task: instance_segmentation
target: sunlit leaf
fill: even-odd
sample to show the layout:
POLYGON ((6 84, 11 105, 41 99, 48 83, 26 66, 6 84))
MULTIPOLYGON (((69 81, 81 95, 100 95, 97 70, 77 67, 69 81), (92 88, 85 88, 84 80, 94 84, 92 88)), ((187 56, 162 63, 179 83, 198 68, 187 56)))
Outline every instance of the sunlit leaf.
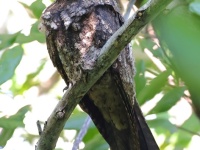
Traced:
POLYGON ((143 38, 145 39, 141 39, 139 40, 140 44, 143 49, 147 48, 152 53, 154 57, 158 58, 165 66, 166 62, 167 64, 169 63, 167 58, 164 53, 163 49, 160 47, 158 47, 158 46, 153 40, 149 38, 143 38), (154 46, 157 46, 157 47, 155 50, 154 46))
POLYGON ((184 87, 177 87, 171 90, 162 97, 161 99, 156 105, 153 109, 153 110, 150 111, 150 113, 156 113, 163 112, 168 110, 177 103, 178 99, 179 101, 180 99, 183 95, 184 94, 184 90, 187 88, 184 87))
POLYGON ((200 130, 200 122, 196 115, 194 114, 192 114, 189 119, 188 119, 179 127, 177 128, 179 129, 177 133, 178 134, 175 134, 177 140, 175 144, 175 145, 183 147, 182 148, 182 149, 188 146, 189 142, 191 141, 193 136, 198 134, 200 130))
POLYGON ((190 3, 189 7, 191 12, 196 13, 194 14, 200 15, 200 2, 194 2, 190 3))
POLYGON ((199 50, 200 44, 199 40, 200 38, 200 16, 194 14, 190 12, 187 5, 181 5, 177 7, 162 14, 154 20, 153 25, 162 47, 165 51, 171 63, 174 70, 181 78, 187 86, 190 92, 194 105, 196 109, 200 110, 200 91, 199 93, 200 85, 200 79, 199 81, 200 73, 200 66, 199 68, 200 60, 200 48, 199 50))
MULTIPOLYGON (((79 113, 74 114, 74 112, 70 117, 68 121, 66 123, 64 127, 64 129, 72 129, 79 130, 81 129, 84 122, 87 117, 87 114, 83 112, 81 112, 79 113)), ((91 128, 92 126, 94 129, 94 125, 92 122, 89 127, 91 128)))
POLYGON ((40 84, 38 79, 35 78, 38 76, 38 75, 43 69, 46 62, 46 60, 42 60, 40 65, 36 70, 36 71, 31 73, 27 75, 25 82, 24 81, 23 85, 20 86, 15 84, 18 84, 14 82, 16 81, 13 81, 13 85, 12 85, 11 89, 14 95, 23 94, 25 91, 34 86, 36 86, 40 84))
POLYGON ((16 114, 9 117, 4 117, 0 118, 0 127, 6 128, 10 128, 23 127, 24 125, 23 120, 27 111, 30 110, 30 106, 28 105, 26 106, 25 106, 20 109, 19 110, 16 114))
POLYGON ((17 38, 17 36, 21 33, 19 32, 18 32, 14 34, 1 34, 0 37, 0 50, 4 49, 14 44, 17 38))
POLYGON ((168 70, 168 71, 163 72, 152 80, 151 80, 149 84, 144 87, 137 96, 138 100, 139 100, 140 104, 142 104, 146 101, 151 99, 152 98, 158 93, 160 92, 165 85, 167 81, 167 77, 170 75, 171 71, 168 70))
POLYGON ((23 50, 21 46, 17 46, 11 49, 6 50, 2 55, 0 59, 0 84, 4 83, 6 81, 11 78, 14 74, 14 72, 16 68, 20 62, 23 54, 23 50))
POLYGON ((46 6, 42 3, 42 0, 37 0, 33 2, 30 6, 30 8, 37 19, 39 19, 41 15, 43 10, 44 10, 46 6))
POLYGON ((43 4, 42 0, 38 0, 34 1, 29 7, 26 3, 20 2, 19 2, 26 10, 30 17, 39 19, 41 15, 43 10, 44 10, 46 6, 43 4))
POLYGON ((169 135, 177 130, 177 128, 169 121, 169 117, 170 117, 168 113, 167 112, 164 112, 156 114, 156 118, 151 120, 147 120, 148 125, 155 130, 157 134, 161 134, 165 133, 165 135, 169 135))
POLYGON ((21 33, 22 34, 19 34, 16 40, 16 43, 18 43, 22 44, 34 41, 37 41, 41 43, 45 43, 45 34, 39 32, 38 27, 39 21, 38 21, 34 23, 31 28, 30 34, 27 36, 21 33))
POLYGON ((25 3, 18 1, 18 3, 20 3, 25 9, 27 13, 31 18, 35 18, 35 17, 30 7, 30 6, 25 3))
MULTIPOLYGON (((136 42, 132 45, 133 47, 133 52, 136 62, 136 66, 137 65, 137 61, 138 62, 142 60, 144 62, 146 70, 144 71, 148 70, 147 69, 152 71, 156 73, 156 74, 161 73, 160 69, 158 67, 155 63, 153 63, 152 59, 144 52, 144 48, 145 50, 146 48, 151 51, 150 49, 152 49, 152 46, 156 44, 155 43, 149 40, 144 39, 140 39, 138 36, 137 41, 138 44, 136 44, 136 42)), ((136 72, 137 74, 137 69, 136 72)))
POLYGON ((38 24, 41 22, 38 21, 32 25, 31 31, 29 36, 33 39, 36 40, 41 43, 45 43, 46 42, 45 35, 44 33, 39 32, 38 28, 38 24))
POLYGON ((7 142, 12 136, 14 132, 15 128, 3 128, 0 135, 0 146, 5 146, 7 142))
MULTIPOLYGON (((109 146, 105 141, 101 135, 99 134, 97 130, 96 130, 97 131, 96 133, 92 133, 93 136, 91 137, 90 135, 90 139, 86 142, 84 143, 86 144, 84 150, 93 150, 91 149, 100 150, 105 150, 109 148, 109 146)), ((91 135, 91 134, 89 131, 87 134, 91 135)))
POLYGON ((136 74, 134 78, 135 82, 136 93, 139 94, 141 90, 145 87, 146 82, 145 73, 145 64, 143 60, 139 61, 136 65, 136 71, 137 69, 136 74))
POLYGON ((23 107, 14 115, 9 117, 1 117, 0 120, 0 127, 2 127, 2 129, 3 129, 1 134, 0 135, 0 145, 3 146, 6 144, 7 140, 9 140, 12 136, 15 129, 19 127, 24 127, 23 118, 24 120, 25 114, 26 114, 29 109, 30 111, 30 106, 28 105, 23 107))

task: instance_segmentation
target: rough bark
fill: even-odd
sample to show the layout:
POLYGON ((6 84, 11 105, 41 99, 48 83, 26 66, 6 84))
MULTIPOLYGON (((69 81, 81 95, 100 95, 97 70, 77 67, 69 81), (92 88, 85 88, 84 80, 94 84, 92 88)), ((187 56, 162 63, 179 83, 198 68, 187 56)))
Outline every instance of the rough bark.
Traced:
MULTIPOLYGON (((122 23, 122 20, 116 8, 114 7, 115 3, 111 4, 112 1, 101 3, 93 3, 91 1, 87 1, 87 3, 91 2, 90 4, 81 3, 84 1, 63 1, 57 1, 48 8, 43 15, 43 22, 47 35, 47 41, 49 53, 52 60, 67 84, 73 84, 71 91, 77 87, 80 80, 84 79, 85 84, 90 84, 95 83, 88 80, 91 79, 91 70, 99 69, 95 66, 102 67, 99 72, 102 72, 102 68, 105 67, 110 62, 103 61, 107 63, 107 64, 98 64, 101 58, 107 59, 100 54, 104 52, 101 48, 110 36, 119 28, 122 23)), ((132 56, 129 47, 126 47, 113 65, 90 90, 85 96, 85 92, 87 92, 89 86, 84 90, 83 83, 81 92, 77 98, 74 94, 76 104, 78 98, 80 98, 84 97, 80 103, 84 110, 90 114, 101 133, 110 145, 112 149, 158 149, 156 144, 138 106, 133 89, 133 79, 132 81, 133 71, 132 56)), ((56 107, 60 109, 54 110, 57 119, 53 120, 49 119, 47 125, 41 136, 45 134, 51 134, 49 131, 51 123, 56 121, 57 126, 62 126, 63 124, 62 120, 68 117, 69 115, 65 113, 67 103, 66 105, 63 101, 56 107)), ((136 14, 136 19, 139 20, 144 10, 136 14)), ((74 93, 69 91, 67 98, 72 97, 74 93)), ((124 41, 130 41, 131 36, 127 36, 124 41)), ((51 136, 52 142, 55 138, 51 136)), ((98 79, 94 74, 94 79, 98 79)), ((145 24, 149 21, 144 22, 142 23, 145 24)))

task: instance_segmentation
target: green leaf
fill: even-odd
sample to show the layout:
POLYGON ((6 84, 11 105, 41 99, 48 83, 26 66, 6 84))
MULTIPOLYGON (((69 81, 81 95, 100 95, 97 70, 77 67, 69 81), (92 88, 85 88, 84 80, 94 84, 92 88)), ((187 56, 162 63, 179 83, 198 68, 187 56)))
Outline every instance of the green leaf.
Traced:
MULTIPOLYGON (((137 39, 138 43, 139 41, 138 46, 136 42, 132 45, 132 46, 134 50, 134 54, 136 61, 136 63, 141 60, 144 61, 145 67, 147 69, 152 71, 156 73, 156 74, 161 73, 160 69, 158 67, 155 63, 152 62, 152 58, 151 60, 149 57, 144 51, 145 48, 148 48, 149 50, 153 48, 153 44, 154 45, 156 44, 154 43, 149 40, 144 39, 140 39, 138 36, 137 39)), ((137 69, 136 72, 137 74, 137 69)))
MULTIPOLYGON (((93 149, 98 150, 103 150, 108 149, 109 146, 108 145, 100 134, 93 122, 91 122, 87 132, 83 139, 84 144, 85 142, 85 146, 84 150, 89 150, 93 149)), ((86 117, 87 119, 87 114, 76 109, 75 110, 66 123, 64 127, 64 129, 72 129, 79 130, 82 128, 83 122, 84 124, 86 117)))
POLYGON ((29 109, 30 111, 30 107, 31 106, 27 105, 23 107, 19 109, 19 110, 16 114, 9 117, 5 116, 7 117, 4 117, 0 118, 0 127, 6 128, 10 128, 23 127, 24 125, 23 120, 25 116, 25 114, 26 114, 29 109))
POLYGON ((29 37, 30 38, 34 39, 35 40, 36 40, 41 43, 45 43, 46 41, 45 34, 40 32, 39 33, 38 26, 40 22, 38 21, 32 25, 31 31, 29 37))
POLYGON ((71 129, 80 130, 87 116, 87 114, 86 114, 82 112, 83 113, 76 114, 72 114, 69 119, 66 123, 64 127, 64 129, 71 129))
POLYGON ((14 128, 3 128, 2 132, 1 130, 0 139, 0 146, 5 146, 7 142, 12 136, 15 130, 14 128))
POLYGON ((187 5, 181 5, 173 9, 163 13, 156 18, 153 22, 153 26, 155 30, 156 34, 159 39, 161 45, 168 57, 176 74, 178 74, 183 81, 184 81, 188 88, 190 92, 192 99, 194 105, 199 112, 200 108, 200 91, 199 93, 200 85, 200 79, 199 81, 200 73, 200 66, 199 68, 200 60, 200 48, 199 50, 200 44, 199 40, 200 38, 200 16, 194 14, 190 12, 187 5))
POLYGON ((163 113, 156 114, 156 119, 151 120, 147 120, 147 122, 150 128, 154 128, 157 134, 161 134, 165 133, 166 136, 172 134, 170 133, 174 133, 177 130, 175 126, 169 121, 169 117, 170 117, 167 112, 163 112, 163 113))
POLYGON ((152 80, 150 82, 148 86, 147 84, 137 96, 139 97, 137 97, 140 103, 141 104, 142 104, 146 101, 152 99, 156 94, 160 92, 165 85, 167 81, 168 76, 172 73, 170 72, 172 71, 168 70, 163 72, 162 73, 152 80))
MULTIPOLYGON (((91 122, 87 132, 83 139, 83 141, 85 144, 84 150, 89 150, 93 149, 98 150, 104 150, 108 149, 109 146, 108 145, 103 138, 97 129, 93 122, 91 122)), ((87 114, 79 111, 78 112, 76 108, 75 110, 65 125, 65 129, 74 129, 79 130, 82 128, 83 122, 84 124, 86 117, 87 119, 87 114)))
POLYGON ((16 46, 11 49, 5 50, 5 51, 2 55, 0 59, 0 84, 4 83, 5 82, 9 79, 14 75, 14 72, 16 68, 20 62, 23 54, 23 50, 21 46, 16 46))
POLYGON ((147 49, 152 53, 154 57, 158 58, 163 64, 164 66, 167 62, 167 64, 169 63, 167 58, 164 53, 163 49, 160 47, 159 47, 156 49, 154 49, 154 46, 157 45, 154 41, 151 40, 153 39, 147 38, 143 39, 139 39, 140 47, 141 45, 142 49, 148 48, 147 49))
POLYGON ((16 43, 18 43, 22 44, 34 41, 37 41, 41 43, 45 43, 46 39, 45 41, 45 36, 44 34, 39 32, 38 27, 39 21, 38 21, 34 23, 31 28, 30 34, 27 36, 21 33, 22 34, 19 34, 16 40, 16 43))
POLYGON ((96 130, 96 133, 92 133, 92 135, 90 132, 90 130, 87 134, 91 135, 90 138, 87 142, 83 141, 85 142, 85 146, 84 150, 105 150, 109 148, 109 146, 105 141, 102 136, 98 133, 98 130, 96 130))
POLYGON ((175 144, 176 145, 181 146, 182 149, 186 148, 192 139, 192 138, 195 134, 199 133, 200 129, 200 122, 196 115, 193 113, 179 128, 178 126, 178 130, 177 134, 175 134, 177 141, 175 144))
POLYGON ((200 15, 200 2, 193 2, 191 3, 190 3, 189 7, 190 11, 198 15, 200 15))
POLYGON ((38 67, 36 71, 31 73, 26 76, 26 80, 25 81, 21 86, 17 84, 15 80, 13 78, 12 83, 13 83, 11 88, 9 89, 12 91, 13 95, 16 95, 23 94, 25 91, 34 86, 36 86, 40 84, 37 78, 34 77, 37 77, 39 73, 43 70, 45 63, 46 65, 46 60, 44 59, 45 60, 41 60, 41 63, 39 67, 38 67))
POLYGON ((26 4, 22 2, 19 2, 26 10, 30 17, 39 19, 42 13, 46 6, 42 3, 42 0, 37 0, 35 1, 29 6, 26 4))
POLYGON ((17 38, 17 36, 21 33, 19 32, 18 32, 14 34, 1 34, 0 37, 0 50, 2 50, 14 44, 17 38))
POLYGON ((187 88, 183 87, 177 87, 171 90, 162 97, 161 99, 153 109, 154 110, 152 110, 148 113, 157 113, 164 112, 168 110, 173 106, 175 105, 177 101, 179 101, 182 96, 183 96, 184 92, 184 90, 187 88))
POLYGON ((41 43, 45 43, 45 36, 44 34, 39 32, 38 27, 39 21, 38 21, 34 23, 31 28, 30 34, 27 36, 22 33, 21 32, 21 31, 18 32, 14 34, 1 34, 0 37, 0 50, 2 50, 13 45, 15 43, 17 43, 22 44, 31 42, 36 40, 41 43))
POLYGON ((13 134, 15 129, 19 127, 24 127, 23 118, 24 120, 25 114, 26 114, 29 109, 30 111, 30 106, 28 105, 23 107, 14 115, 9 117, 6 117, 8 116, 0 118, 0 127, 4 128, 3 129, 1 134, 0 135, 0 145, 3 146, 5 145, 7 141, 11 138, 13 134))
POLYGON ((37 0, 31 4, 30 7, 30 8, 37 19, 39 19, 41 15, 43 10, 44 10, 46 6, 42 3, 42 0, 37 0))
POLYGON ((136 91, 136 93, 139 94, 141 90, 145 87, 146 82, 145 73, 145 64, 143 60, 142 60, 136 63, 136 71, 137 69, 136 74, 134 78, 135 82, 135 83, 136 87, 135 85, 136 91))
MULTIPOLYGON (((64 129, 71 129, 80 130, 84 122, 88 115, 87 114, 83 112, 78 110, 79 109, 75 109, 70 117, 66 123, 64 127, 64 129)), ((95 128, 94 124, 92 122, 89 127, 90 128, 95 128)))

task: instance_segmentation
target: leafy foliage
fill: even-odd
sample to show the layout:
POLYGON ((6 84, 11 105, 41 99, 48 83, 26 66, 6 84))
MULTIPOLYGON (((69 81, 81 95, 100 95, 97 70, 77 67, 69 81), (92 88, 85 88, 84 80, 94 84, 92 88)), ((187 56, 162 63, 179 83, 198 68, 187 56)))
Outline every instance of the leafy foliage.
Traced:
POLYGON ((0 84, 4 83, 6 81, 11 78, 14 74, 14 71, 15 69, 18 65, 21 59, 23 54, 23 50, 21 46, 17 46, 15 47, 14 47, 8 50, 4 51, 4 52, 1 57, 0 62, 1 69, 0 72, 1 79, 0 80, 0 84))
POLYGON ((0 125, 2 128, 2 130, 0 138, 0 145, 5 145, 8 139, 12 137, 14 130, 18 127, 24 127, 23 118, 24 120, 25 115, 29 109, 29 106, 25 106, 21 108, 15 115, 11 116, 8 118, 5 116, 0 118, 0 125))
MULTIPOLYGON (((200 45, 199 39, 200 33, 200 23, 199 0, 183 0, 185 1, 176 0, 134 39, 132 44, 135 58, 136 73, 135 77, 136 91, 139 102, 142 107, 145 114, 149 125, 152 129, 161 150, 176 149, 191 149, 194 136, 199 138, 200 127, 199 117, 190 109, 200 110, 200 82, 199 78, 200 74, 200 53, 199 49, 200 45), (193 107, 187 102, 193 103, 193 107)), ((43 4, 42 0, 38 0, 30 4, 19 2, 15 6, 20 4, 20 8, 25 10, 30 19, 35 20, 30 25, 29 33, 25 34, 23 30, 18 31, 15 33, 11 33, 7 30, 0 34, 0 50, 1 54, 0 61, 0 99, 1 103, 5 103, 8 98, 12 99, 11 103, 19 99, 24 103, 30 103, 30 106, 23 105, 15 106, 19 108, 16 113, 11 115, 5 111, 3 107, 0 107, 0 146, 5 147, 9 145, 8 141, 14 138, 15 131, 20 128, 27 130, 27 132, 19 134, 31 147, 32 141, 37 140, 39 134, 33 128, 29 129, 27 121, 32 119, 45 121, 55 104, 53 100, 48 97, 61 97, 64 84, 54 74, 53 69, 48 67, 51 63, 48 59, 48 55, 42 55, 45 50, 37 51, 45 42, 45 35, 38 32, 39 17, 46 6, 43 4), (40 90, 46 88, 51 89, 40 95, 40 90), (49 107, 49 114, 41 118, 41 116, 46 112, 49 107), (42 99, 48 99, 48 102, 42 103, 42 99), (34 102, 28 99, 34 98, 34 102), (36 103, 40 104, 36 108, 36 103), (42 107, 42 112, 38 111, 42 107)), ((71 130, 78 132, 81 128, 84 121, 87 115, 78 108, 76 108, 64 128, 68 134, 62 134, 61 138, 65 146, 57 145, 58 149, 66 149, 66 143, 72 143, 75 137, 69 134, 71 130)), ((83 140, 85 150, 90 149, 103 150, 108 149, 108 145, 103 139, 93 124, 91 124, 86 135, 83 140)), ((138 1, 139 6, 142 2, 138 1)))

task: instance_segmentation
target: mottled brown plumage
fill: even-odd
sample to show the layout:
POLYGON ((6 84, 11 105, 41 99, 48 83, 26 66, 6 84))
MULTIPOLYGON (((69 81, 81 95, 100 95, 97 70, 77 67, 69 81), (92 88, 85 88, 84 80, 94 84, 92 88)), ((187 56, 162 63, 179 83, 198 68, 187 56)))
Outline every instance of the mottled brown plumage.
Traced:
MULTIPOLYGON (((58 0, 46 9, 42 16, 42 23, 46 31, 47 45, 49 54, 53 63, 65 81, 67 85, 76 83, 83 75, 87 74, 87 70, 93 69, 94 66, 102 47, 109 38, 123 23, 123 21, 120 15, 117 4, 114 0, 65 0, 58 0)), ((135 98, 133 78, 134 74, 134 67, 131 47, 127 46, 121 53, 116 61, 95 84, 84 97, 79 104, 85 112, 89 114, 100 132, 110 146, 112 150, 135 150, 139 149, 146 150, 156 150, 158 148, 149 128, 146 123, 135 98)))

